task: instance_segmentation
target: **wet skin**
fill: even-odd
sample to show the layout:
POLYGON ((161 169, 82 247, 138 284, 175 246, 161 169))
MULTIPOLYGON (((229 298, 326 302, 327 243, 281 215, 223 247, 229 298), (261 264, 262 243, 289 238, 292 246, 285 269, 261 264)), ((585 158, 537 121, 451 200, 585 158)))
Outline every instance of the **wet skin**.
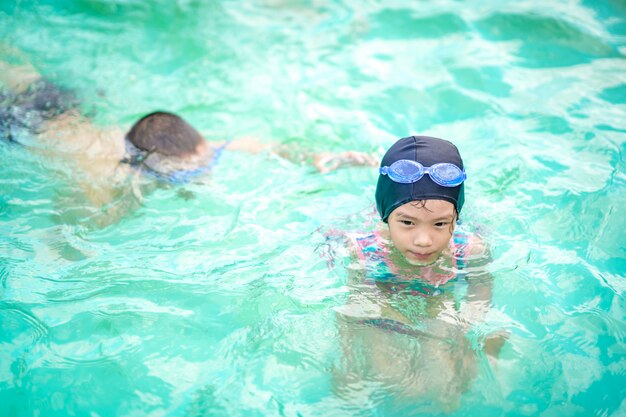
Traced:
POLYGON ((415 266, 423 266, 433 264, 449 246, 453 231, 456 218, 453 204, 444 200, 426 200, 422 202, 409 202, 395 209, 389 217, 388 221, 390 237, 395 247, 403 256, 408 263, 415 266))

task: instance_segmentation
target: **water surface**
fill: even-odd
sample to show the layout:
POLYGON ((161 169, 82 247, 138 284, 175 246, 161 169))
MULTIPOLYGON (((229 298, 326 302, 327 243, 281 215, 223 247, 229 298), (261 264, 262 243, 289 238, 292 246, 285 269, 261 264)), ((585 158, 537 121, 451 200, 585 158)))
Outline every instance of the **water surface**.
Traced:
MULTIPOLYGON (((625 279, 624 215, 626 128, 626 9, 620 1, 511 2, 487 0, 466 4, 453 1, 400 2, 300 1, 209 2, 187 1, 40 1, 19 1, 0 5, 0 58, 14 63, 32 63, 45 77, 78 93, 82 112, 101 125, 128 125, 147 112, 164 109, 180 113, 213 141, 248 135, 308 152, 358 150, 380 154, 397 138, 418 133, 450 138, 461 148, 469 175, 464 223, 481 227, 493 253, 494 300, 483 328, 509 331, 497 371, 484 367, 452 415, 515 416, 625 416, 625 279)), ((366 382, 348 393, 338 391, 332 374, 341 357, 335 311, 348 297, 344 262, 331 269, 315 249, 323 240, 319 228, 362 226, 372 209, 376 170, 356 167, 321 176, 309 165, 270 155, 226 154, 209 180, 154 191, 141 206, 110 226, 98 227, 60 206, 60 196, 75 193, 71 170, 64 161, 44 159, 22 147, 0 142, 0 415, 84 416, 313 415, 391 416, 424 414, 422 402, 398 402, 392 385, 383 396, 366 382)), ((445 411, 430 406, 426 412, 437 416, 445 411)))

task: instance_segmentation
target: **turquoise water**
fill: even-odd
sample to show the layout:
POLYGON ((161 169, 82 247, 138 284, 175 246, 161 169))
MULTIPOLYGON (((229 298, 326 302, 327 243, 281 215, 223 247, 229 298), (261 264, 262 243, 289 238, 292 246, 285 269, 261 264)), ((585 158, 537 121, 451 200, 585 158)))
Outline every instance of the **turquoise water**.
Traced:
POLYGON ((493 300, 484 328, 505 330, 511 334, 501 353, 497 372, 483 366, 458 409, 445 411, 397 399, 393 386, 373 391, 376 378, 352 386, 349 392, 338 390, 332 373, 342 356, 335 310, 347 300, 346 269, 340 264, 331 270, 316 249, 322 240, 319 230, 331 225, 349 230, 364 222, 372 208, 376 171, 353 167, 322 176, 309 166, 270 155, 225 154, 211 180, 153 191, 143 205, 112 225, 98 228, 59 205, 60 196, 75 191, 62 161, 47 159, 12 145, 0 142, 0 416, 199 416, 203 415, 378 416, 441 414, 464 416, 626 416, 626 283, 625 204, 626 98, 626 7, 621 1, 480 1, 469 4, 452 1, 397 2, 301 1, 76 1, 21 1, 0 5, 0 59, 16 63, 32 63, 44 76, 79 93, 83 112, 102 125, 126 125, 156 108, 179 112, 211 140, 250 135, 312 151, 360 150, 379 154, 397 138, 419 132, 455 140, 464 157, 469 175, 464 223, 480 225, 492 249, 493 300))

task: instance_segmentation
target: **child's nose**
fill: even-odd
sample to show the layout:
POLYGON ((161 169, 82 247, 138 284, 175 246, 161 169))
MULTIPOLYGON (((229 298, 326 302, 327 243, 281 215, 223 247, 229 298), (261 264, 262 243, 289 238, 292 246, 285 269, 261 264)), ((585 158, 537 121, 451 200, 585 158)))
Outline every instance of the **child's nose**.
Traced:
POLYGON ((416 246, 427 247, 431 245, 432 244, 432 240, 429 233, 423 231, 419 231, 415 234, 414 238, 414 242, 413 242, 416 246))

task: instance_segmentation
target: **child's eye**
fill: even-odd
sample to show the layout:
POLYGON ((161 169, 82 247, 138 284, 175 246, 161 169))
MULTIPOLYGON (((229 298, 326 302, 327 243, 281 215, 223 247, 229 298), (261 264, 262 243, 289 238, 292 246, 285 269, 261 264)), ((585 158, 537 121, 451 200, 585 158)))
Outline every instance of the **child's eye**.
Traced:
POLYGON ((412 221, 408 220, 400 220, 401 223, 406 226, 410 226, 414 223, 412 221))
POLYGON ((435 222, 435 227, 442 228, 450 224, 448 223, 450 222, 437 222, 436 224, 435 222))

